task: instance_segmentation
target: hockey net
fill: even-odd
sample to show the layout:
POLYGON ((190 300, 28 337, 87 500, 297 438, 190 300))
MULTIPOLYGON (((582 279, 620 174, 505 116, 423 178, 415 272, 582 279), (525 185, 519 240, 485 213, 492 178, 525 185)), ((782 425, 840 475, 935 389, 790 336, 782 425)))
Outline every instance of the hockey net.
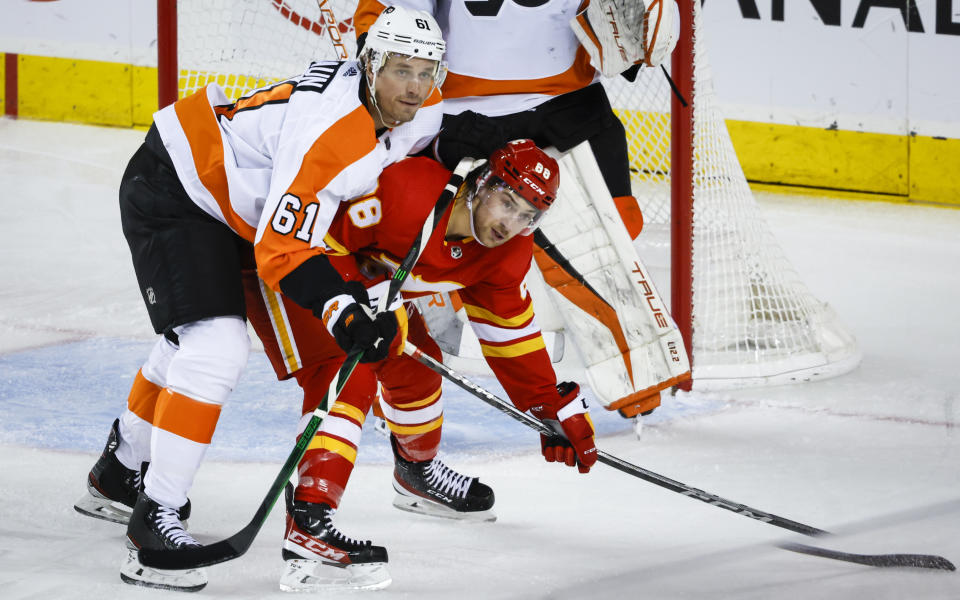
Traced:
POLYGON ((741 168, 714 93, 707 48, 708 31, 703 27, 701 2, 680 0, 681 18, 691 21, 693 36, 683 36, 675 54, 682 58, 681 44, 687 44, 691 61, 693 118, 691 167, 683 172, 671 171, 671 89, 662 72, 645 68, 632 86, 621 79, 606 81, 612 103, 628 130, 634 191, 643 211, 645 227, 637 242, 639 254, 651 268, 660 289, 673 295, 674 316, 678 317, 677 294, 693 296, 690 321, 677 323, 692 339, 693 381, 697 388, 719 388, 807 381, 843 374, 859 365, 860 355, 856 341, 830 306, 814 297, 785 256, 758 207, 741 168), (670 187, 685 178, 693 195, 689 214, 673 214, 670 187), (693 235, 691 258, 672 256, 671 237, 678 229, 693 235), (684 219, 693 220, 690 229, 681 229, 684 219), (669 280, 664 268, 668 266, 676 271, 669 280))
MULTIPOLYGON (((692 297, 690 320, 677 319, 692 348, 693 379, 698 389, 795 382, 834 376, 854 368, 860 360, 856 341, 829 306, 812 295, 788 260, 761 214, 741 168, 714 95, 699 1, 679 0, 683 18, 690 18, 694 34, 679 43, 691 44, 694 116, 691 169, 671 169, 671 88, 660 69, 643 69, 635 84, 620 78, 604 80, 611 102, 627 129, 634 191, 643 209, 645 226, 637 247, 664 296, 692 297), (692 260, 670 260, 671 230, 686 218, 692 219, 692 260), (692 211, 687 215, 671 215, 671 186, 685 179, 692 190, 692 211)), ((214 81, 222 86, 231 99, 265 83, 302 72, 311 60, 351 57, 356 53, 352 21, 355 0, 182 0, 176 2, 177 94, 181 98, 214 81)))

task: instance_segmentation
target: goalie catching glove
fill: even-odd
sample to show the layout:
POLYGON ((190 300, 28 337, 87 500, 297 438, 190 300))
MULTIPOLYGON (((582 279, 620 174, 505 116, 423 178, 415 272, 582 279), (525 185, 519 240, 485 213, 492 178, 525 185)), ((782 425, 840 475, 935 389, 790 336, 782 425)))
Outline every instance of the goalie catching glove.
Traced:
POLYGON ((671 54, 677 42, 676 27, 678 9, 674 0, 583 0, 575 18, 571 20, 570 24, 581 44, 590 56, 592 64, 606 76, 611 77, 624 73, 636 65, 658 66, 671 54))
POLYGON ((318 315, 339 346, 348 354, 364 351, 360 362, 367 363, 380 361, 386 358, 392 343, 398 332, 398 320, 394 310, 403 306, 399 297, 383 312, 375 315, 371 307, 371 303, 375 304, 381 294, 386 293, 389 281, 382 282, 367 290, 360 282, 352 281, 346 283, 346 292, 329 299, 323 305, 322 314, 318 315))
POLYGON ((542 454, 547 462, 560 462, 572 467, 576 465, 581 473, 587 473, 597 460, 597 452, 594 441, 594 427, 587 411, 587 402, 580 393, 579 385, 572 382, 557 383, 557 390, 560 396, 555 408, 540 404, 529 409, 532 414, 555 430, 557 434, 549 436, 541 434, 542 454))

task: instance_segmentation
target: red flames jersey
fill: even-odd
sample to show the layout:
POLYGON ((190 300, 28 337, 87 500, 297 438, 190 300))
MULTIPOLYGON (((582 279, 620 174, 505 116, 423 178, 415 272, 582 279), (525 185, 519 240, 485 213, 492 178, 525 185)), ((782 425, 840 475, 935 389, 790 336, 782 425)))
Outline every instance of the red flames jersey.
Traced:
MULTIPOLYGON (((445 232, 452 210, 452 203, 438 221, 421 255, 402 288, 404 298, 410 298, 443 291, 458 291, 487 361, 515 404, 522 409, 534 404, 556 402, 555 375, 523 281, 532 261, 533 237, 518 236, 495 248, 484 247, 473 239, 445 240, 445 232)), ((333 260, 346 278, 355 279, 385 271, 392 273, 409 250, 449 179, 451 173, 437 162, 426 158, 410 158, 383 169, 376 192, 341 205, 324 238, 329 254, 352 255, 357 261, 333 260)))

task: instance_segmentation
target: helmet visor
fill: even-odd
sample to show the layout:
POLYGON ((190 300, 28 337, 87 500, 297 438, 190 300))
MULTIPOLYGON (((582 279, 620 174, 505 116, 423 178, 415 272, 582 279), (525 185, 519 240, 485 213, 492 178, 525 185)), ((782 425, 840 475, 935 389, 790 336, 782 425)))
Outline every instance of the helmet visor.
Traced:
POLYGON ((381 74, 388 73, 390 77, 401 83, 416 81, 430 89, 441 86, 446 75, 446 66, 443 61, 427 59, 408 55, 404 53, 392 51, 383 52, 383 59, 376 71, 381 74))
POLYGON ((546 211, 539 210, 499 178, 491 175, 482 185, 483 194, 481 195, 485 208, 493 219, 507 228, 511 234, 521 233, 528 234, 538 226, 546 211))

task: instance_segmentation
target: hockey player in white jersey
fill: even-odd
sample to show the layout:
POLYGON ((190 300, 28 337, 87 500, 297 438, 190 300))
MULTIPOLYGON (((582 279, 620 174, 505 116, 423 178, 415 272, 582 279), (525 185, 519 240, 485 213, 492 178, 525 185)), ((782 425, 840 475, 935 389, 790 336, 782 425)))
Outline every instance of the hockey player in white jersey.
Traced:
MULTIPOLYGON (((439 156, 450 169, 460 154, 458 144, 476 144, 478 138, 490 146, 482 149, 485 155, 509 139, 532 138, 541 148, 553 147, 564 153, 586 141, 630 240, 640 235, 643 217, 632 191, 627 141, 624 126, 613 111, 599 77, 621 74, 632 82, 641 67, 657 66, 671 53, 676 40, 673 22, 675 11, 674 0, 397 0, 398 4, 432 13, 441 25, 447 45, 448 75, 443 86, 445 114, 439 156)), ((600 399, 611 410, 619 410, 624 417, 635 417, 659 407, 660 391, 689 376, 689 367, 673 367, 670 356, 653 360, 671 364, 659 368, 665 375, 652 377, 630 393, 600 399)), ((360 0, 353 19, 360 43, 369 25, 384 7, 378 0, 360 0)), ((629 380, 622 390, 632 390, 639 357, 611 360, 620 378, 629 380)), ((612 323, 610 333, 600 331, 613 344, 621 330, 638 329, 631 324, 612 323)), ((546 223, 536 241, 541 250, 551 246, 551 227, 546 223)), ((577 303, 573 319, 596 313, 595 307, 577 303)), ((650 347, 677 343, 649 338, 645 340, 650 347)), ((572 277, 563 285, 584 286, 572 277)), ((558 266, 549 258, 543 258, 553 268, 558 266)))
MULTIPOLYGON (((189 509, 187 495, 213 434, 223 404, 246 365, 249 348, 240 268, 252 245, 260 278, 318 316, 326 301, 344 291, 316 283, 335 271, 324 254, 323 238, 341 202, 372 192, 383 167, 427 146, 440 129, 444 41, 432 15, 389 6, 371 27, 367 47, 358 61, 313 62, 302 75, 269 85, 231 103, 214 84, 157 112, 144 143, 131 159, 120 185, 121 221, 147 311, 160 338, 135 378, 125 410, 112 427, 106 448, 87 478, 88 493, 75 505, 78 512, 120 522, 127 521, 128 555, 121 569, 122 580, 131 584, 192 591, 207 584, 204 571, 162 572, 139 565, 137 548, 176 548, 198 544, 181 524, 189 509)), ((344 326, 346 350, 365 349, 365 361, 382 359, 387 344, 376 345, 381 338, 392 339, 398 326, 394 314, 363 313, 344 326)))

